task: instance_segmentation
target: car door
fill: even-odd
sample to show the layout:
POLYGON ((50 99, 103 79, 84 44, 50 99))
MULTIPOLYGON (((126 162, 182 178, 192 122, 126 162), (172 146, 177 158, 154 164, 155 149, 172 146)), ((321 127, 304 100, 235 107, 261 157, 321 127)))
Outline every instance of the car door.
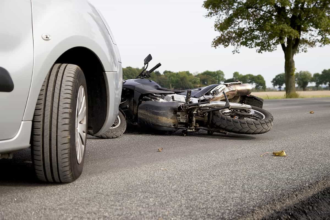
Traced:
POLYGON ((0 3, 0 140, 12 139, 19 131, 25 108, 30 87, 33 68, 33 47, 31 5, 31 0, 1 0, 0 3))

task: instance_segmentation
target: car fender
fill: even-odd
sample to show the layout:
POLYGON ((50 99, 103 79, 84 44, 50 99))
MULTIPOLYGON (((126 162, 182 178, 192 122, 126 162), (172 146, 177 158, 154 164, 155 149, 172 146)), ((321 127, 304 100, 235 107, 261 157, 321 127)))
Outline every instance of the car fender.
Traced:
POLYGON ((88 1, 82 0, 32 0, 33 18, 34 52, 34 66, 31 87, 23 120, 28 121, 32 121, 35 107, 40 90, 45 79, 50 70, 60 56, 70 49, 77 47, 83 47, 89 49, 98 57, 102 64, 108 88, 108 106, 107 119, 101 131, 105 131, 107 126, 111 126, 117 116, 120 102, 122 79, 120 55, 117 47, 114 43, 105 24, 97 11, 88 1))

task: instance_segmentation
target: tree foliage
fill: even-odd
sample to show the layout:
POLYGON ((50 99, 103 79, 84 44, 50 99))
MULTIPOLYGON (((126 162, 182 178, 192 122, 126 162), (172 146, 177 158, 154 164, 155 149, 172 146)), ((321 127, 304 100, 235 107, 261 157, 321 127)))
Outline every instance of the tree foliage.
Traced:
POLYGON ((124 68, 123 69, 123 78, 124 80, 129 79, 135 79, 139 74, 142 70, 138 68, 128 67, 124 68))
POLYGON ((284 49, 290 46, 296 53, 299 49, 303 51, 308 47, 313 47, 317 45, 325 45, 330 43, 329 35, 330 35, 330 0, 206 0, 203 5, 208 11, 208 17, 216 16, 217 18, 215 25, 215 29, 219 31, 221 35, 214 39, 213 44, 216 47, 220 45, 227 47, 231 45, 235 46, 235 52, 237 52, 242 45, 249 48, 257 48, 257 52, 272 51, 276 50, 278 45, 282 45, 284 49))
POLYGON ((304 90, 305 92, 308 85, 310 81, 311 83, 312 78, 312 74, 310 72, 306 71, 300 71, 300 72, 296 74, 296 80, 299 87, 303 89, 303 92, 304 90))
POLYGON ((217 47, 221 45, 225 47, 234 46, 234 52, 239 52, 240 47, 256 48, 258 53, 267 52, 275 51, 280 44, 285 55, 285 67, 286 89, 287 95, 290 93, 295 93, 295 70, 294 55, 301 51, 306 51, 308 47, 314 47, 318 45, 326 45, 330 43, 330 0, 204 0, 204 6, 208 11, 208 17, 216 17, 215 29, 221 34, 213 40, 213 46, 217 47))
POLYGON ((200 74, 196 75, 200 80, 201 85, 202 85, 219 84, 224 81, 225 81, 225 79, 223 71, 219 70, 217 71, 206 71, 200 74))
POLYGON ((283 86, 285 83, 285 73, 281 73, 281 74, 276 75, 274 79, 273 78, 272 83, 274 87, 278 87, 281 92, 283 86))
POLYGON ((330 89, 330 69, 326 70, 323 70, 322 72, 321 79, 324 84, 329 86, 329 91, 330 89))
POLYGON ((320 73, 315 73, 313 76, 313 77, 311 81, 315 83, 317 89, 318 88, 319 88, 320 85, 324 84, 322 80, 321 75, 320 73))
MULTIPOLYGON (((220 70, 216 71, 205 71, 201 73, 194 75, 188 71, 174 72, 166 70, 162 74, 158 71, 151 73, 151 80, 156 82, 163 87, 173 89, 189 89, 201 87, 213 84, 219 84, 226 81, 224 73, 220 70)), ((229 82, 240 81, 244 83, 248 83, 255 84, 256 90, 265 90, 266 88, 265 80, 261 75, 255 76, 251 74, 243 75, 238 73, 234 73, 234 79, 230 79, 229 82)), ((138 68, 128 67, 123 69, 123 77, 126 81, 126 79, 133 79, 137 77, 142 70, 138 68)))
POLYGON ((254 84, 255 84, 255 89, 258 90, 266 90, 266 83, 262 75, 258 75, 248 74, 244 75, 239 73, 240 72, 234 72, 233 74, 233 78, 231 78, 227 80, 224 81, 227 82, 234 82, 239 81, 243 83, 254 84))

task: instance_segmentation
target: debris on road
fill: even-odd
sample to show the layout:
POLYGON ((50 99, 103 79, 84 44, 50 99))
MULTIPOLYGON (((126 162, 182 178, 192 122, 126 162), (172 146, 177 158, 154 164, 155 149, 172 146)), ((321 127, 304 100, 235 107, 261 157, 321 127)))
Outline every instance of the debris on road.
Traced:
POLYGON ((160 148, 156 151, 158 152, 162 152, 163 150, 163 148, 160 148))
POLYGON ((314 114, 314 111, 310 111, 310 114, 314 114))
POLYGON ((267 152, 261 155, 260 156, 262 157, 266 155, 271 153, 272 152, 267 152))
POLYGON ((285 157, 287 156, 285 151, 283 150, 284 151, 274 152, 273 153, 274 156, 285 157))
POLYGON ((274 155, 272 156, 285 157, 287 156, 285 151, 283 150, 284 151, 274 152, 273 153, 271 152, 267 152, 259 156, 261 156, 262 157, 268 154, 272 154, 271 153, 274 155))

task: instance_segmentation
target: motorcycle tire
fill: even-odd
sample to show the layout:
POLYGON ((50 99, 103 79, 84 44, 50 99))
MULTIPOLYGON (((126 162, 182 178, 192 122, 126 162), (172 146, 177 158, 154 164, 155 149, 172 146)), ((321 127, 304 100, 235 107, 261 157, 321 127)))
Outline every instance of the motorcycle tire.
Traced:
POLYGON ((119 112, 119 113, 115 122, 113 126, 109 128, 106 132, 100 135, 97 135, 97 137, 104 139, 113 139, 121 137, 125 132, 127 127, 127 122, 125 117, 122 112, 119 112))
POLYGON ((218 111, 213 113, 212 122, 212 127, 217 129, 224 130, 228 132, 236 133, 241 134, 262 134, 267 132, 270 131, 273 125, 273 118, 272 114, 265 110, 254 106, 252 106, 252 109, 259 114, 261 114, 264 116, 263 119, 238 118, 232 118, 231 116, 225 115, 223 114, 218 111))

